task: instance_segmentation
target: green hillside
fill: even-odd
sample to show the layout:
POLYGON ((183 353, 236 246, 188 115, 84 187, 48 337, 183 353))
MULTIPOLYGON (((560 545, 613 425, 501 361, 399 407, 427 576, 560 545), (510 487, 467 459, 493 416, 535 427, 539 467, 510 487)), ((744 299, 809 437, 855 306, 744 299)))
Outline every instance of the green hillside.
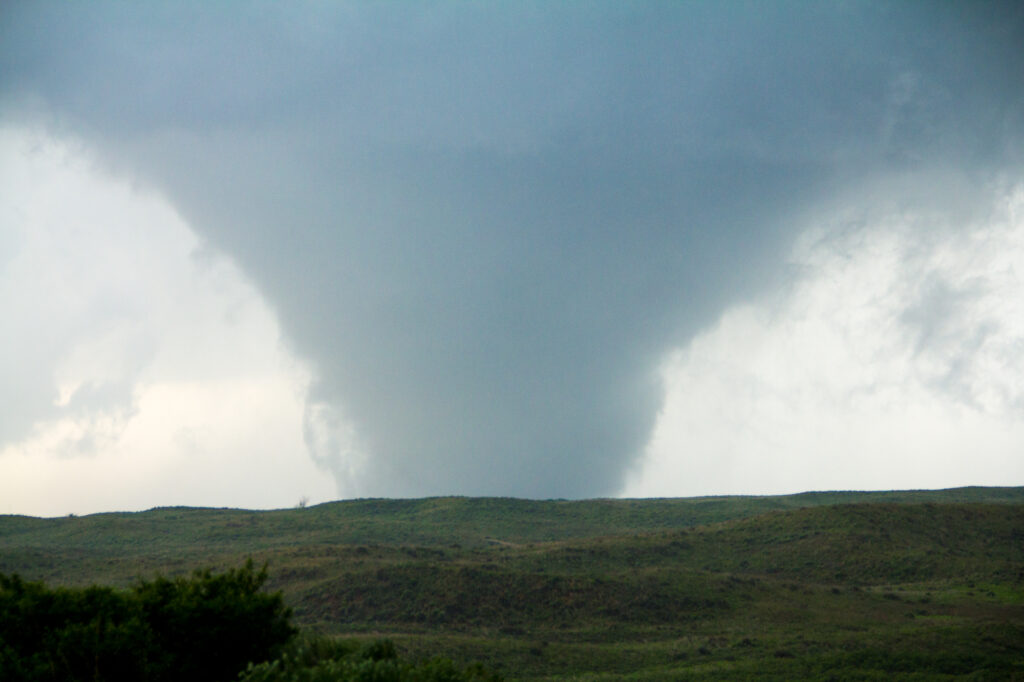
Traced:
POLYGON ((130 584, 136 575, 183 574, 198 566, 235 567, 250 556, 270 566, 271 588, 282 590, 300 625, 331 635, 365 638, 387 635, 410 657, 442 654, 462 663, 476 659, 512 678, 531 679, 749 679, 1024 679, 1024 488, 967 488, 954 490, 880 493, 809 493, 791 496, 644 500, 543 501, 469 498, 345 501, 307 508, 263 512, 178 508, 55 519, 0 516, 0 571, 54 584, 130 584))

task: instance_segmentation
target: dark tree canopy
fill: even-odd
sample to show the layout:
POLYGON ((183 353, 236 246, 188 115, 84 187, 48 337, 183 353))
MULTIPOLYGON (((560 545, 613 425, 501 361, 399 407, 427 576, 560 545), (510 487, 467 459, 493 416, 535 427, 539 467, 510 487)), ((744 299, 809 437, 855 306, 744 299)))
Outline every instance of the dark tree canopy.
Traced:
POLYGON ((241 568, 215 574, 209 570, 195 572, 189 578, 142 580, 125 592, 106 587, 56 588, 0 574, 0 679, 14 682, 99 681, 176 682, 220 682, 234 679, 250 663, 272 659, 296 632, 281 594, 261 591, 267 577, 266 567, 256 571, 251 560, 241 568))

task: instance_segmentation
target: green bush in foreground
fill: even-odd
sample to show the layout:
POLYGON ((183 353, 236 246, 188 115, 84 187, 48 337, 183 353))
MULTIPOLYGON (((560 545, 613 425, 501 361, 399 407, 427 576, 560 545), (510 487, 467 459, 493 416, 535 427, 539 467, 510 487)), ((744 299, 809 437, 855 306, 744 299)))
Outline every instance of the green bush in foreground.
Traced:
POLYGON ((57 682, 85 680, 92 682, 222 682, 233 679, 251 662, 275 658, 296 632, 280 593, 268 594, 261 591, 267 576, 265 567, 257 572, 250 559, 242 568, 215 575, 209 570, 196 572, 189 578, 142 580, 126 592, 97 586, 81 589, 55 588, 0 574, 0 680, 11 682, 57 682))
POLYGON ((142 580, 127 591, 95 586, 82 589, 50 588, 40 582, 26 582, 19 577, 0 574, 0 682, 230 682, 238 678, 246 682, 491 682, 498 679, 477 666, 461 669, 448 660, 439 658, 415 664, 399 660, 393 643, 385 639, 366 645, 317 637, 298 637, 280 593, 268 594, 261 591, 267 577, 266 568, 256 571, 250 559, 241 569, 215 574, 208 570, 197 571, 189 578, 142 580))
POLYGON ((297 638, 277 660, 250 666, 239 678, 239 682, 498 682, 501 677, 488 672, 478 665, 460 669, 448 659, 436 658, 415 664, 399 660, 393 644, 388 640, 379 640, 361 648, 347 642, 337 642, 321 638, 297 638))

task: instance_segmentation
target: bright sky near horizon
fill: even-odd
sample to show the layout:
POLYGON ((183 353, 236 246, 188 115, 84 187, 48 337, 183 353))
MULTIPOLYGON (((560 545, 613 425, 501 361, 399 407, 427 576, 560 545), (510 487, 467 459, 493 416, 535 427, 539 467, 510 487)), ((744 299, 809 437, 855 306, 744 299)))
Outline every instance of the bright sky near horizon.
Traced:
POLYGON ((1024 484, 1024 47, 1024 9, 1002 2, 918 6, 860 2, 818 7, 776 3, 606 4, 236 5, 14 2, 0 14, 0 512, 47 516, 180 505, 268 508, 347 497, 457 494, 531 497, 662 496, 1024 484))

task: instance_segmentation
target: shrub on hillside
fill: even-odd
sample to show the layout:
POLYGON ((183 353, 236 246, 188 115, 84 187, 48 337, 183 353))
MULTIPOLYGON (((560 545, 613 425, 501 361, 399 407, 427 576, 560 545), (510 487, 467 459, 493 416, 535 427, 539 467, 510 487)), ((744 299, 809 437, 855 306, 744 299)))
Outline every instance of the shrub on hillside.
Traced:
POLYGON ((399 660, 393 643, 388 640, 379 640, 357 649, 349 643, 319 638, 299 638, 292 642, 282 656, 273 661, 250 666, 239 678, 239 682, 499 682, 502 678, 478 665, 461 668, 448 659, 437 658, 415 664, 399 660))
POLYGON ((261 591, 267 576, 265 567, 257 571, 250 560, 241 568, 214 575, 210 570, 196 572, 189 578, 142 580, 126 592, 100 586, 78 589, 46 587, 43 583, 27 582, 16 576, 0 576, 0 680, 15 682, 57 682, 85 680, 92 682, 222 682, 233 679, 251 662, 275 658, 295 631, 280 593, 268 594, 261 591))

